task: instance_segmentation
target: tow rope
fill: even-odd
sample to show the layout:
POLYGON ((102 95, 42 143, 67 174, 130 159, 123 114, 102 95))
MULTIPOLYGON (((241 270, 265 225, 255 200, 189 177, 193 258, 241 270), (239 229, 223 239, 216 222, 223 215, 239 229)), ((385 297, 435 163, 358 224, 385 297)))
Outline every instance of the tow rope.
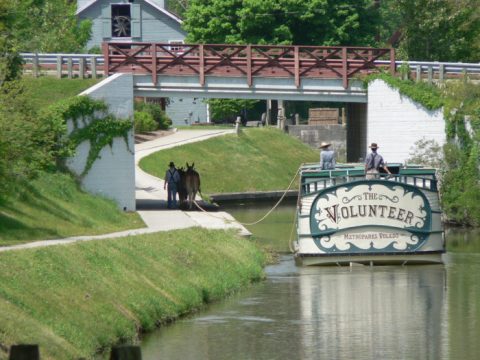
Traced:
MULTIPOLYGON (((297 177, 300 171, 301 167, 299 167, 295 175, 292 179, 286 190, 285 190, 283 194, 274 206, 263 216, 258 220, 254 222, 248 223, 244 223, 236 221, 242 225, 246 226, 250 226, 255 225, 259 223, 268 217, 278 206, 282 201, 290 189, 292 185, 297 177)), ((221 217, 219 217, 215 216, 204 209, 198 204, 196 200, 193 201, 197 208, 213 217, 219 218, 221 217)), ((222 218, 221 219, 227 220, 225 221, 230 222, 234 222, 233 220, 229 220, 222 218)))

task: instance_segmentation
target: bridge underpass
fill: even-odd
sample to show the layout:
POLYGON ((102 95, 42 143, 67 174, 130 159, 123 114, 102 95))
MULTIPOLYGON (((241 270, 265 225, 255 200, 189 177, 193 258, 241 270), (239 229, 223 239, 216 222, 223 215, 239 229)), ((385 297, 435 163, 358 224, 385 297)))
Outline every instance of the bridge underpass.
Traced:
MULTIPOLYGON (((364 155, 369 141, 373 139, 381 143, 390 141, 388 160, 401 162, 408 153, 408 148, 414 140, 410 135, 414 131, 416 135, 431 132, 430 118, 434 118, 436 129, 444 135, 441 115, 428 114, 422 128, 412 126, 411 120, 417 121, 418 105, 407 104, 412 115, 403 116, 404 105, 398 93, 386 87, 377 86, 376 96, 391 95, 389 103, 376 106, 376 112, 370 112, 371 85, 366 91, 357 76, 371 73, 380 69, 395 73, 395 62, 393 49, 380 49, 336 47, 217 45, 146 44, 142 43, 122 44, 107 43, 103 45, 105 72, 112 75, 85 93, 91 97, 105 100, 114 114, 123 118, 132 117, 134 96, 159 97, 179 96, 202 98, 226 98, 303 101, 321 101, 347 104, 347 160, 356 161, 364 155), (403 119, 386 123, 378 123, 386 118, 384 108, 390 107, 390 102, 400 107, 393 110, 403 119), (405 134, 395 130, 396 125, 401 126, 400 131, 407 130, 405 134), (378 124, 367 130, 372 120, 378 124)), ((87 188, 114 198, 121 207, 130 210, 135 208, 135 175, 133 153, 119 142, 117 148, 107 149, 96 162, 84 183, 91 183, 87 188)), ((133 131, 130 138, 133 143, 133 131)))
MULTIPOLYGON (((339 125, 300 126, 298 130, 293 130, 293 133, 301 133, 304 141, 314 146, 325 140, 331 141, 342 159, 349 161, 356 161, 362 156, 367 145, 366 141, 367 91, 360 80, 350 81, 347 89, 343 88, 341 79, 307 79, 297 88, 291 79, 261 78, 255 80, 249 88, 243 78, 216 77, 207 79, 203 86, 198 83, 198 77, 189 77, 159 76, 155 85, 148 76, 133 74, 134 97, 157 98, 200 98, 207 99, 211 98, 236 99, 277 100, 280 112, 287 115, 284 109, 284 101, 304 101, 333 103, 346 109, 346 126, 339 125)), ((266 114, 272 113, 271 102, 267 102, 266 114)))
MULTIPOLYGON (((109 73, 133 73, 134 96, 150 98, 213 98, 279 100, 279 107, 283 108, 283 100, 340 103, 347 108, 347 132, 367 132, 361 128, 366 126, 366 122, 352 124, 366 118, 366 108, 367 92, 362 82, 355 77, 380 70, 395 72, 395 55, 393 49, 381 49, 358 47, 269 46, 247 45, 183 45, 135 43, 126 45, 121 43, 105 43, 103 47, 105 67, 109 73), (358 104, 355 108, 347 104, 358 104)), ((350 161, 358 160, 366 145, 365 141, 359 141, 357 134, 349 134, 341 144, 341 153, 349 152, 346 158, 350 161)), ((266 109, 266 113, 270 114, 271 109, 266 109)))

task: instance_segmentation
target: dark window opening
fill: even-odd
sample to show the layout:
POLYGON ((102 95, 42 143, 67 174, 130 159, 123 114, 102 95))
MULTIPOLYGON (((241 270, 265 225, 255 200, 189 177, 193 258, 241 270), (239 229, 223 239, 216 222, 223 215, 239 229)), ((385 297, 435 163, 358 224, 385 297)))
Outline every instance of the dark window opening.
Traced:
POLYGON ((123 4, 119 5, 111 5, 112 21, 112 37, 131 37, 131 12, 129 4, 123 4))

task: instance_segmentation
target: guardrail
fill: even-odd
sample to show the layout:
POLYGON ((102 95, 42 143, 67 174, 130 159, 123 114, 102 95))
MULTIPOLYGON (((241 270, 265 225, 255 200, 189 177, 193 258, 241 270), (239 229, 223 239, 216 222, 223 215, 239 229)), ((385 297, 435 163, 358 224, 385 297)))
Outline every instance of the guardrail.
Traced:
POLYGON ((41 72, 55 73, 58 78, 65 76, 72 79, 75 75, 81 78, 91 77, 94 78, 104 75, 104 60, 103 55, 95 54, 74 54, 54 53, 50 54, 28 53, 20 53, 24 61, 24 72, 31 72, 33 76, 38 77, 41 72))
POLYGON ((129 43, 121 43, 109 42, 102 45, 106 71, 111 74, 120 72, 151 75, 153 84, 157 82, 157 75, 183 75, 198 76, 200 85, 204 86, 206 76, 219 77, 246 77, 248 87, 252 86, 254 77, 271 78, 294 78, 295 86, 300 87, 301 80, 310 78, 341 79, 344 88, 348 88, 348 81, 357 74, 361 73, 365 74, 380 69, 395 73, 395 53, 393 48, 347 47, 282 45, 250 45, 228 44, 176 44, 135 42, 129 43), (386 64, 374 62, 380 59, 388 59, 386 64))
MULTIPOLYGON (((414 78, 418 82, 426 79, 430 84, 435 80, 442 81, 446 79, 451 79, 460 78, 464 76, 468 76, 475 79, 480 79, 480 63, 470 63, 438 62, 408 61, 396 61, 396 65, 397 71, 402 65, 406 64, 409 66, 410 74, 410 78, 414 78)), ((385 61, 377 61, 381 63, 385 61)))
MULTIPOLYGON (((58 77, 66 76, 70 78, 76 76, 83 78, 88 77, 96 77, 104 75, 104 56, 97 54, 72 54, 56 53, 50 54, 36 53, 20 53, 25 63, 24 68, 26 72, 30 72, 35 76, 39 76, 42 71, 50 74, 54 73, 58 77)), ((395 61, 395 66, 397 70, 404 64, 408 64, 410 71, 410 77, 418 81, 426 80, 431 83, 436 80, 440 81, 468 76, 476 79, 480 79, 480 63, 429 62, 417 61, 395 61)), ((385 60, 375 60, 374 64, 385 67, 389 65, 391 61, 385 60)))

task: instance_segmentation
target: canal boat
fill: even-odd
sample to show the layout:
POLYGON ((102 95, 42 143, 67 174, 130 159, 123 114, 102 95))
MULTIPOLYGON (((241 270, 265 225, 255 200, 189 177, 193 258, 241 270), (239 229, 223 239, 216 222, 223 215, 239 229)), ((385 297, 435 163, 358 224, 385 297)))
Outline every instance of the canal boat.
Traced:
POLYGON ((391 264, 417 264, 442 263, 442 255, 445 251, 445 245, 435 169, 412 165, 392 164, 388 165, 391 175, 381 173, 372 178, 366 179, 363 165, 338 165, 334 170, 321 170, 318 164, 307 164, 300 167, 300 185, 297 209, 297 238, 293 245, 297 263, 304 265, 346 265, 356 263, 372 265, 391 264))

